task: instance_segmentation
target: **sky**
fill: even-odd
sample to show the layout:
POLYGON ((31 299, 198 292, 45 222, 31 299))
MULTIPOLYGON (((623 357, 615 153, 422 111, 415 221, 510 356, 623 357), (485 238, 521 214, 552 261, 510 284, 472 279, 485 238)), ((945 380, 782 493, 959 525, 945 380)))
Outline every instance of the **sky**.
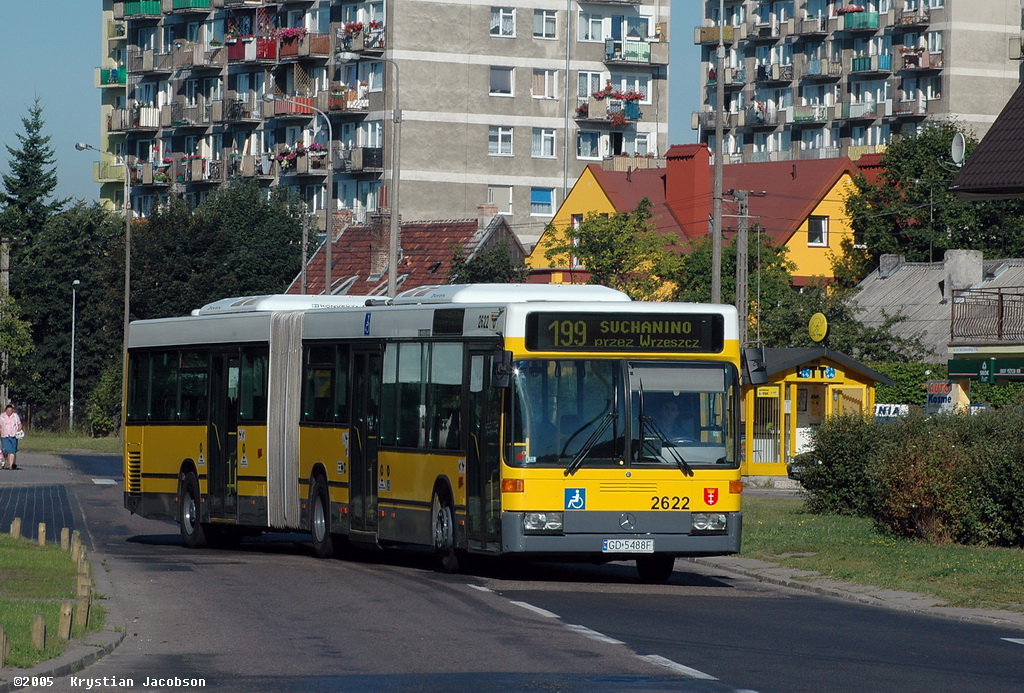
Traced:
MULTIPOLYGON (((0 102, 0 144, 17 149, 21 146, 16 135, 25 133, 22 120, 37 97, 43 107, 44 135, 48 135, 57 161, 58 184, 55 197, 92 201, 98 199, 99 185, 92 180, 93 163, 99 159, 95 151, 78 152, 73 145, 80 140, 98 146, 100 138, 100 90, 95 87, 95 71, 101 63, 101 3, 97 0, 4 0, 4 21, 9 30, 0 44, 0 63, 8 66, 5 75, 8 96, 0 102), (47 30, 39 31, 44 22, 47 30)), ((700 23, 701 0, 671 0, 670 45, 670 107, 669 144, 696 142, 696 134, 690 127, 690 113, 699 109, 699 49, 693 43, 693 28, 700 23)), ((5 147, 0 149, 0 171, 8 174, 10 156, 5 147)))

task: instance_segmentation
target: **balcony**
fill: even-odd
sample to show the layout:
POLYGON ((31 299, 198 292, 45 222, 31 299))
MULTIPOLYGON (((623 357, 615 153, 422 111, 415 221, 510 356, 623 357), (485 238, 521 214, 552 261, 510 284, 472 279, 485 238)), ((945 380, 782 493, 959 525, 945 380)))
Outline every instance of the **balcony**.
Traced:
MULTIPOLYGON (((695 130, 714 130, 716 127, 716 113, 713 111, 702 111, 691 113, 691 128, 695 130)), ((738 125, 744 125, 744 119, 740 116, 744 115, 731 112, 723 113, 723 129, 728 130, 732 129, 738 125)))
POLYGON ((155 130, 160 128, 160 109, 153 107, 141 107, 112 110, 107 117, 107 132, 121 132, 155 130))
POLYGON ((208 13, 212 8, 211 0, 163 0, 164 10, 170 13, 180 13, 184 14, 191 13, 208 13))
POLYGON ((784 65, 775 63, 767 65, 758 65, 755 78, 755 81, 760 84, 777 83, 787 83, 793 81, 794 71, 792 64, 784 65))
POLYGON ((828 60, 810 59, 805 61, 805 69, 802 78, 809 80, 833 80, 841 78, 845 72, 844 67, 842 62, 828 60))
POLYGON ((794 19, 793 33, 800 37, 804 38, 822 36, 827 36, 830 32, 829 19, 826 17, 814 18, 794 19))
POLYGON ((278 43, 276 39, 271 37, 245 37, 227 39, 227 59, 229 63, 271 63, 276 62, 278 53, 277 48, 278 43))
POLYGON ((280 49, 280 58, 304 58, 311 57, 328 58, 331 54, 330 34, 310 33, 300 37, 282 39, 280 49))
POLYGON ((856 57, 851 60, 850 75, 857 74, 865 75, 868 74, 887 74, 892 72, 892 55, 876 55, 874 56, 868 56, 856 57))
POLYGON ((884 104, 872 101, 854 103, 846 102, 836 105, 835 118, 840 120, 855 121, 872 121, 876 119, 884 109, 884 104))
POLYGON ((161 0, 125 0, 121 4, 115 3, 114 8, 114 19, 124 19, 128 18, 139 19, 147 18, 154 19, 159 19, 162 15, 161 0), (120 6, 120 12, 117 10, 120 6))
POLYGON ((928 7, 915 10, 911 10, 905 9, 901 12, 897 14, 895 21, 895 28, 902 29, 912 30, 926 28, 930 23, 930 13, 928 7))
POLYGON ((944 51, 932 52, 928 52, 921 49, 901 49, 902 57, 902 71, 924 71, 939 70, 943 68, 944 60, 944 51))
POLYGON ((639 101, 619 99, 610 97, 598 98, 592 95, 586 100, 581 100, 576 110, 575 119, 594 124, 600 123, 614 127, 624 127, 642 118, 639 101))
POLYGON ((812 147, 814 148, 801 149, 798 153, 798 158, 802 160, 812 160, 838 158, 841 156, 841 149, 838 147, 812 147))
POLYGON ((227 160, 227 177, 232 178, 252 178, 264 176, 272 176, 274 172, 274 159, 268 154, 259 156, 231 154, 227 160))
POLYGON ((739 27, 725 26, 722 32, 718 26, 703 27, 705 26, 695 27, 694 36, 694 43, 697 45, 714 45, 719 43, 719 37, 720 33, 725 44, 731 44, 738 39, 742 39, 746 37, 746 26, 743 25, 739 27))
POLYGON ((951 323, 951 343, 968 342, 972 344, 1024 343, 1024 287, 1000 287, 991 289, 969 289, 953 291, 951 323))
MULTIPOLYGON (((724 69, 724 87, 727 89, 742 89, 746 82, 746 73, 745 68, 728 67, 724 69)), ((706 82, 706 86, 714 88, 717 84, 717 78, 713 68, 709 70, 706 82)))
POLYGON ((162 163, 144 162, 137 162, 131 170, 131 182, 133 187, 148 186, 166 186, 171 184, 173 176, 173 162, 167 161, 162 163))
POLYGON ((95 76, 95 86, 100 88, 115 87, 124 87, 126 84, 126 68, 123 66, 112 68, 97 68, 95 76))
POLYGON ((849 145, 847 148, 847 157, 856 162, 861 157, 868 154, 879 154, 884 153, 888 145, 849 145))
POLYGON ((160 127, 191 128, 205 128, 212 123, 212 116, 211 107, 202 103, 196 103, 188 104, 183 101, 176 101, 168 105, 162 106, 160 114, 160 127))
POLYGON ((880 28, 880 14, 877 12, 863 12, 851 12, 840 15, 839 20, 839 30, 851 33, 866 33, 873 34, 880 28))
POLYGON ((787 151, 753 152, 750 156, 750 162, 757 163, 769 162, 788 161, 793 160, 792 151, 785 150, 787 151))
POLYGON ((336 159, 339 163, 339 167, 348 172, 356 173, 363 172, 383 172, 383 149, 379 147, 354 147, 354 148, 338 150, 341 156, 336 159))
POLYGON ((128 72, 132 74, 151 73, 168 74, 174 72, 174 56, 173 52, 157 53, 151 49, 143 50, 134 46, 130 46, 127 51, 127 64, 128 72))
POLYGON ((223 101, 218 119, 215 114, 214 121, 233 123, 239 123, 250 122, 254 123, 262 121, 262 114, 258 106, 258 102, 250 98, 230 98, 223 101))
MULTIPOLYGON (((353 23, 348 23, 342 28, 337 29, 336 35, 338 52, 364 52, 377 54, 383 52, 386 47, 386 35, 385 26, 378 22, 370 22, 368 26, 362 26, 357 30, 353 23)), ((363 23, 354 23, 358 26, 363 23)))
POLYGON ((791 107, 792 117, 792 123, 794 127, 800 125, 823 124, 829 122, 831 119, 833 109, 823 104, 815 104, 811 105, 800 105, 791 107))
POLYGON ((746 39, 751 42, 772 42, 778 40, 782 35, 780 24, 776 19, 768 22, 762 22, 758 20, 748 25, 746 39))
POLYGON ((769 107, 763 102, 758 102, 744 111, 744 125, 754 128, 773 128, 781 124, 785 124, 785 119, 784 112, 769 107))
POLYGON ((647 156, 637 155, 627 155, 623 154, 604 158, 602 162, 602 169, 607 171, 624 172, 643 169, 665 168, 666 164, 666 159, 649 154, 647 156))
POLYGON ((314 97, 308 96, 285 96, 292 101, 276 100, 264 102, 264 109, 263 113, 264 117, 288 118, 292 117, 299 118, 307 118, 311 116, 315 113, 311 108, 315 106, 314 97))
POLYGON ((108 21, 106 25, 106 39, 113 41, 126 39, 127 35, 127 24, 123 21, 108 21))
POLYGON ((191 43, 180 43, 174 46, 171 56, 175 70, 190 69, 221 69, 227 62, 227 52, 222 45, 214 45, 207 47, 201 44, 191 43))
POLYGON ((922 98, 905 101, 900 101, 894 104, 892 114, 893 118, 904 120, 909 119, 917 119, 926 117, 928 112, 928 101, 922 98))
POLYGON ((107 155, 102 155, 101 161, 94 163, 93 180, 98 183, 123 183, 125 179, 125 172, 124 165, 118 162, 114 157, 107 155))
POLYGON ((605 43, 605 55, 604 62, 611 64, 621 64, 668 65, 668 43, 653 43, 643 40, 621 40, 607 39, 605 43))

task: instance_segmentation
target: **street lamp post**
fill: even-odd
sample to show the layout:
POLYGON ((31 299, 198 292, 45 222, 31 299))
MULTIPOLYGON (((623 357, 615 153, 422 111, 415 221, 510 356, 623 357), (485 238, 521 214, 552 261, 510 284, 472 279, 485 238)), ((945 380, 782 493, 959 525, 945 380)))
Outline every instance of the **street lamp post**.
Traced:
POLYGON ((69 431, 74 431, 75 382, 75 357, 76 335, 76 308, 77 288, 80 284, 80 280, 75 279, 72 283, 72 311, 71 334, 70 371, 69 417, 69 431))
MULTIPOLYGON (((126 392, 127 379, 128 337, 130 318, 130 288, 131 254, 131 220, 132 212, 130 196, 131 184, 127 156, 123 154, 119 158, 124 170, 124 191, 123 210, 125 225, 125 256, 123 302, 123 334, 122 357, 122 381, 123 393, 126 392)), ((103 154, 101 150, 85 142, 77 142, 74 147, 79 151, 91 150, 103 154)))
MULTIPOLYGON (((377 56, 372 59, 390 64, 394 73, 394 100, 393 117, 394 129, 391 150, 391 189, 389 197, 390 217, 388 260, 388 297, 395 298, 397 291, 397 275, 399 227, 400 150, 402 113, 400 107, 400 79, 398 63, 391 58, 377 56)), ((358 61, 360 54, 349 52, 340 52, 337 57, 344 62, 358 61)))
POLYGON ((325 250, 324 294, 332 294, 332 254, 335 206, 333 183, 334 157, 334 146, 333 129, 329 116, 321 110, 311 105, 282 96, 266 92, 263 97, 266 102, 281 101, 307 108, 324 118, 328 131, 327 172, 326 180, 328 207, 325 228, 326 239, 325 250))

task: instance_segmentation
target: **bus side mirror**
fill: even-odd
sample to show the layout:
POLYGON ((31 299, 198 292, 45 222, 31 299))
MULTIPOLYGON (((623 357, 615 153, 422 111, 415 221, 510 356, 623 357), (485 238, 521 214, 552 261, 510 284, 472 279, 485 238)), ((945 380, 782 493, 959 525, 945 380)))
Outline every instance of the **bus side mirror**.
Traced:
POLYGON ((743 369, 747 383, 754 385, 760 385, 768 383, 768 379, 763 348, 759 347, 749 347, 743 349, 743 369))
POLYGON ((491 382, 491 386, 495 388, 508 388, 511 383, 511 376, 513 371, 512 364, 512 353, 509 351, 503 351, 494 358, 491 382))

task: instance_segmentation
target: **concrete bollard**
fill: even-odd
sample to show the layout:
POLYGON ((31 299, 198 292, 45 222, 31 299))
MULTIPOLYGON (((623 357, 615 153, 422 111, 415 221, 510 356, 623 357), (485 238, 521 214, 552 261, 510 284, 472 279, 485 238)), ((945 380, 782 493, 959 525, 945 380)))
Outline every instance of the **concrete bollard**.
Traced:
POLYGON ((19 517, 15 517, 12 522, 10 529, 10 535, 15 539, 20 539, 21 537, 22 519, 19 517))
POLYGON ((35 614, 33 618, 31 632, 31 639, 32 647, 38 650, 45 650, 46 642, 46 628, 45 619, 42 614, 35 614))
POLYGON ((70 531, 67 527, 63 527, 61 531, 60 538, 60 543, 62 550, 70 550, 70 531))
POLYGON ((2 627, 0 627, 0 669, 6 668, 6 662, 8 651, 8 645, 6 633, 2 627))
POLYGON ((62 640, 70 640, 71 636, 73 606, 71 602, 62 602, 59 615, 59 620, 57 634, 58 638, 62 640))
POLYGON ((41 521, 38 525, 37 537, 37 541, 39 546, 46 546, 46 523, 41 521))
POLYGON ((92 583, 89 577, 80 573, 76 585, 76 597, 91 597, 92 591, 92 583))

